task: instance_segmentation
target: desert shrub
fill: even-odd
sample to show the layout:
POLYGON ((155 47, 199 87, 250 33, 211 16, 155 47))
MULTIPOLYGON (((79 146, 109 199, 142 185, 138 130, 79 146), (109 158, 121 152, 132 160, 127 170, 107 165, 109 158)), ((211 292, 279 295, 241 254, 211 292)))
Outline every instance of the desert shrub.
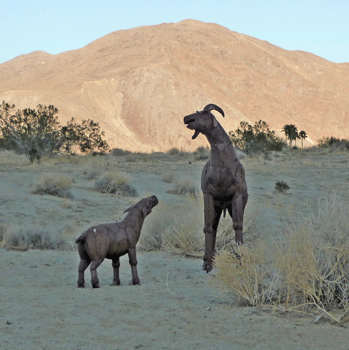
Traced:
POLYGON ((207 160, 209 158, 210 152, 209 148, 207 147, 198 147, 194 153, 194 159, 197 160, 207 160))
POLYGON ((276 136, 275 131, 270 129, 268 125, 265 121, 260 120, 252 126, 247 122, 240 122, 240 126, 235 131, 230 131, 229 135, 234 145, 238 147, 248 154, 259 153, 266 153, 270 151, 281 151, 283 147, 287 146, 285 142, 280 138, 276 136))
POLYGON ((10 105, 3 101, 0 105, 0 146, 9 150, 14 150, 19 153, 26 155, 32 163, 35 159, 39 161, 42 157, 51 155, 57 152, 61 152, 69 154, 73 154, 78 150, 83 153, 88 153, 96 150, 103 153, 108 149, 108 144, 103 140, 104 132, 100 130, 99 123, 89 120, 83 120, 80 125, 72 118, 65 126, 61 126, 57 115, 58 109, 52 105, 48 106, 38 105, 36 110, 28 108, 15 111, 15 105, 10 105))
POLYGON ((61 234, 47 228, 33 225, 18 226, 12 225, 14 226, 8 226, 2 233, 2 240, 1 244, 4 248, 17 250, 32 249, 64 249, 68 244, 65 240, 61 235, 61 234))
POLYGON ((168 191, 168 193, 179 195, 187 196, 191 197, 196 198, 199 196, 199 191, 193 180, 190 178, 179 178, 175 180, 173 188, 168 191))
POLYGON ((161 203, 159 204, 156 211, 150 215, 144 225, 144 232, 141 236, 139 244, 142 248, 149 251, 154 250, 163 250, 182 255, 185 254, 194 254, 202 251, 204 246, 203 242, 202 225, 203 220, 202 201, 191 200, 187 203, 176 207, 161 203))
POLYGON ((173 183, 176 178, 176 173, 174 171, 170 170, 170 171, 165 172, 162 177, 162 181, 166 183, 173 183))
POLYGON ((179 150, 180 149, 174 147, 174 148, 169 149, 167 152, 167 154, 172 155, 181 155, 183 152, 179 150))
POLYGON ((286 182, 282 181, 277 181, 275 185, 275 190, 278 192, 283 193, 289 189, 290 189, 289 185, 286 182))
POLYGON ((268 303, 281 304, 289 310, 295 308, 310 312, 318 310, 340 323, 340 319, 330 312, 335 309, 347 312, 349 308, 349 219, 347 214, 349 210, 349 205, 342 202, 338 196, 332 195, 329 199, 319 202, 317 212, 304 220, 288 227, 286 238, 283 242, 274 242, 273 249, 267 250, 265 243, 261 242, 253 246, 246 246, 224 251, 216 257, 215 262, 220 280, 230 289, 237 293, 243 302, 249 305, 256 305, 268 303))
POLYGON ((126 174, 118 173, 106 172, 97 179, 94 184, 94 190, 103 193, 116 194, 114 195, 120 196, 135 197, 138 195, 136 190, 130 186, 128 182, 128 178, 126 174))
POLYGON ((56 196, 63 198, 73 198, 71 191, 71 187, 73 182, 73 179, 67 176, 61 174, 51 173, 43 173, 37 180, 37 182, 32 189, 32 193, 42 195, 46 194, 56 196))
POLYGON ((223 250, 215 259, 215 265, 218 270, 218 277, 228 289, 236 293, 239 296, 241 303, 252 306, 276 302, 280 297, 280 277, 271 260, 270 262, 270 254, 267 250, 267 244, 260 242, 255 246, 249 246, 245 245, 241 247, 235 246, 235 249, 223 250))
POLYGON ((320 148, 330 148, 333 150, 344 151, 349 150, 349 140, 345 139, 341 139, 334 137, 324 137, 319 140, 317 146, 320 148))
POLYGON ((86 177, 89 180, 93 180, 98 178, 101 174, 101 170, 97 168, 93 167, 85 167, 87 168, 83 169, 83 173, 86 177))
POLYGON ((112 155, 117 157, 122 156, 130 155, 132 153, 129 151, 117 148, 113 148, 111 151, 111 153, 112 155))
POLYGON ((167 155, 180 157, 183 158, 184 158, 190 155, 191 154, 182 150, 180 150, 177 148, 174 147, 170 149, 166 152, 167 155))

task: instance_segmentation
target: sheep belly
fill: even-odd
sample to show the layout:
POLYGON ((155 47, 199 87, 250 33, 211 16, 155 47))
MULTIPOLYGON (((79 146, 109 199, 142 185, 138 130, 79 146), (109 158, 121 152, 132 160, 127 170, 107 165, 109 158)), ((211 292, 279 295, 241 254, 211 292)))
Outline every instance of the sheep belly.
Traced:
POLYGON ((121 256, 127 253, 129 248, 129 243, 126 237, 123 237, 123 238, 115 240, 112 241, 109 246, 108 252, 106 258, 111 259, 112 257, 113 256, 118 255, 116 256, 121 256))

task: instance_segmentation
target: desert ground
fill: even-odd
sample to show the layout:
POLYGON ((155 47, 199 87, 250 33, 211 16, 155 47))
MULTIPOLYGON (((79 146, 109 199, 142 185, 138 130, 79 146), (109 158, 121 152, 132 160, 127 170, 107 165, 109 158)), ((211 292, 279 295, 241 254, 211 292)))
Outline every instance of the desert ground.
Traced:
MULTIPOLYGON (((0 245, 0 281, 0 349, 120 349, 320 349, 349 349, 349 332, 346 324, 339 326, 326 321, 315 323, 314 316, 304 313, 286 313, 271 307, 248 307, 241 304, 238 297, 224 286, 217 277, 217 267, 209 274, 202 271, 201 252, 181 252, 175 247, 160 250, 156 240, 149 239, 155 231, 170 227, 174 219, 185 228, 202 237, 202 211, 200 194, 197 199, 191 191, 184 195, 169 193, 180 180, 186 179, 199 189, 201 171, 205 160, 190 154, 130 154, 98 156, 62 156, 32 164, 25 158, 10 152, 0 152, 0 245), (76 284, 79 259, 74 240, 87 228, 95 224, 120 220, 124 210, 141 198, 154 194, 159 198, 159 204, 146 219, 138 247, 138 270, 141 281, 141 286, 130 285, 131 273, 127 257, 122 257, 120 272, 121 286, 111 286, 112 278, 111 262, 107 260, 98 268, 101 289, 91 289, 89 271, 86 271, 86 288, 78 289, 76 284), (137 191, 136 197, 98 192, 94 188, 95 181, 103 172, 120 173, 127 177, 129 185, 137 191), (68 198, 32 193, 42 174, 60 175, 72 179, 68 198), (46 242, 26 241, 24 236, 43 231, 51 233, 46 242)), ((349 202, 349 154, 344 152, 317 149, 312 151, 300 150, 282 152, 266 157, 241 157, 246 171, 249 194, 245 217, 245 243, 252 244, 259 239, 272 240, 282 238, 289 225, 300 220, 316 209, 318 201, 334 195, 345 202, 349 202), (275 192, 276 181, 285 181, 291 188, 284 193, 275 192)), ((221 223, 222 227, 230 226, 228 215, 221 223)))

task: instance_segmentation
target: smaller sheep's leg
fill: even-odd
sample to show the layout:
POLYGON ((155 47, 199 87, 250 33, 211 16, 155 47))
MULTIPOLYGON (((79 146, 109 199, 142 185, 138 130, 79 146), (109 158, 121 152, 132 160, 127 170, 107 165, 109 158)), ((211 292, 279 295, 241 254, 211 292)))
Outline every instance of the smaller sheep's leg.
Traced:
POLYGON ((140 280, 138 276, 137 268, 136 249, 134 248, 132 248, 128 250, 129 262, 131 266, 132 276, 132 281, 133 285, 138 285, 140 284, 140 280))
POLYGON ((99 282, 97 275, 97 270, 96 270, 98 267, 103 261, 103 259, 101 260, 93 260, 90 267, 91 275, 91 283, 93 288, 98 288, 100 287, 99 282))
POLYGON ((119 257, 112 259, 112 264, 114 276, 113 279, 113 283, 112 285, 116 286, 120 285, 119 271, 120 263, 119 257))
POLYGON ((85 260, 81 259, 79 264, 78 271, 78 279, 77 283, 79 288, 84 288, 85 285, 84 272, 88 267, 90 263, 90 261, 85 260))

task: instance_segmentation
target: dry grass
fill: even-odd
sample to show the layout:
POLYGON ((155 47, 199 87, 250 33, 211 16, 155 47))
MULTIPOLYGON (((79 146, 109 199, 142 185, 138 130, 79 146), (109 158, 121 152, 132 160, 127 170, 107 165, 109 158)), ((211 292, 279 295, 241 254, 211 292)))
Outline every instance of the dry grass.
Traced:
MULTIPOLYGON (((202 257, 204 249, 204 238, 203 227, 204 223, 203 206, 203 200, 200 196, 199 198, 186 198, 184 203, 175 207, 160 202, 156 209, 145 222, 139 245, 145 250, 149 251, 158 250, 164 250, 175 254, 202 257)), ((235 235, 231 218, 229 215, 225 218, 222 217, 218 228, 216 243, 216 251, 219 252, 223 250, 232 249, 236 246, 235 241, 235 235)), ((248 233, 253 229, 255 220, 257 220, 257 211, 245 215, 244 233, 248 233)))
POLYGON ((188 178, 184 177, 183 178, 179 178, 175 179, 173 188, 168 191, 169 193, 178 195, 187 196, 194 198, 198 197, 200 192, 192 178, 188 178))
POLYGON ((30 161, 29 160, 26 156, 22 154, 18 154, 13 151, 3 150, 0 149, 0 164, 13 165, 22 166, 26 165, 30 165, 30 161))
POLYGON ((74 182, 72 178, 61 174, 51 173, 43 173, 37 180, 37 182, 32 189, 32 193, 42 195, 46 194, 56 196, 63 198, 71 198, 73 197, 71 193, 71 187, 74 182))
POLYGON ((285 242, 275 242, 271 248, 261 241, 254 246, 245 246, 230 250, 225 250, 218 255, 215 261, 219 278, 228 288, 238 294, 242 301, 249 305, 271 304, 280 306, 281 305, 288 310, 301 310, 307 312, 321 311, 336 322, 340 323, 342 318, 335 316, 337 310, 342 310, 344 315, 349 309, 349 220, 348 216, 349 205, 342 202, 338 196, 332 195, 329 199, 319 202, 317 212, 313 214, 302 222, 289 226, 285 242))
POLYGON ((202 251, 203 247, 202 220, 202 201, 194 200, 188 200, 188 202, 176 207, 173 207, 163 203, 159 204, 156 211, 149 216, 144 226, 144 234, 142 234, 139 244, 142 248, 149 251, 154 250, 163 250, 182 255, 192 255, 202 251))
POLYGON ((94 190, 103 193, 107 193, 114 194, 118 196, 122 196, 135 197, 137 196, 137 191, 129 185, 129 180, 127 175, 122 173, 106 172, 100 176, 98 180, 95 181, 94 186, 94 190))
POLYGON ((176 175, 175 171, 171 170, 166 172, 165 172, 162 177, 162 181, 166 183, 173 183, 177 177, 177 173, 176 175))
POLYGON ((41 249, 67 249, 70 245, 64 238, 61 234, 56 232, 52 229, 44 227, 33 225, 2 225, 0 228, 0 246, 7 249, 14 250, 41 249))
POLYGON ((252 306, 275 302, 279 299, 280 277, 274 267, 275 266, 270 259, 270 253, 266 244, 260 242, 255 246, 249 246, 245 245, 241 247, 236 247, 231 250, 224 250, 215 258, 215 265, 218 270, 218 277, 228 289, 236 293, 239 297, 242 303, 252 306))

